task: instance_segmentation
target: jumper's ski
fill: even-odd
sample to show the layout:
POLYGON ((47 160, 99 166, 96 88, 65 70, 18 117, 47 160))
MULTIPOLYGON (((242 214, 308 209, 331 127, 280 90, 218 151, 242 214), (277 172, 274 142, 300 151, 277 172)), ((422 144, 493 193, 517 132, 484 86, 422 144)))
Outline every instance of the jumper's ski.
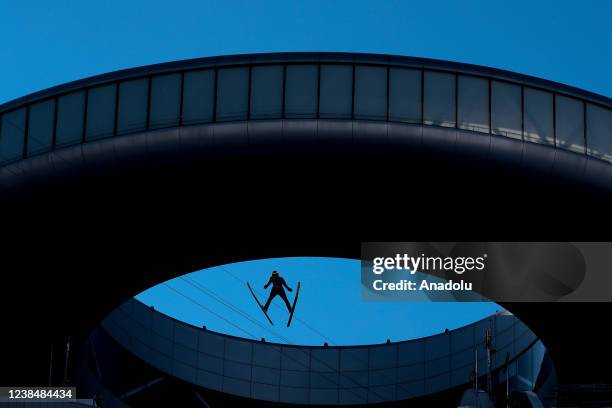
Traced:
POLYGON ((288 327, 290 326, 295 309, 299 294, 300 290, 301 282, 298 282, 297 288, 296 291, 296 295, 295 295, 292 307, 288 321, 287 326, 288 327))
POLYGON ((247 281, 247 286, 251 293, 253 297, 271 325, 274 325, 273 321, 270 318, 267 313, 264 309, 262 305, 259 301, 253 290, 248 282, 247 281))

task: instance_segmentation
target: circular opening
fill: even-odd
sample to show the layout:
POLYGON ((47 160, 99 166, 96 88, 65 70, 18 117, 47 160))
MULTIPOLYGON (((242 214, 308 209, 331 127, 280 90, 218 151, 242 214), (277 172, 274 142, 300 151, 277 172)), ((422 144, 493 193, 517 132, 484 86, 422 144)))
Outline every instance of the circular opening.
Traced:
POLYGON ((300 345, 364 345, 413 339, 428 336, 455 329, 477 321, 503 309, 494 302, 364 302, 361 297, 360 261, 351 259, 314 257, 290 257, 255 260, 212 267, 181 276, 153 287, 135 296, 138 300, 178 320, 214 331, 240 337, 278 343, 300 345), (275 286, 273 281, 265 290, 274 270, 292 291, 282 287, 289 304, 284 303, 281 293, 273 298, 266 314, 274 324, 270 323, 257 302, 264 306, 275 286), (291 325, 287 326, 299 282, 300 287, 291 325))

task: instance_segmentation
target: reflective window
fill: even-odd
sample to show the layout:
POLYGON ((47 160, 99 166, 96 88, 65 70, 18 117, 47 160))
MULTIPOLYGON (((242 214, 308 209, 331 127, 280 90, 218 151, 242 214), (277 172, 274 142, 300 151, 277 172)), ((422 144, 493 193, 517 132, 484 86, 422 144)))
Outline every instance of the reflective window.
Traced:
POLYGON ((410 123, 421 123, 421 71, 415 70, 396 68, 390 68, 389 73, 389 120, 410 123))
POLYGON ((82 142, 83 133, 85 98, 85 92, 81 91, 63 96, 58 99, 57 114, 56 136, 55 147, 61 147, 76 144, 82 142))
POLYGON ((285 110, 285 117, 290 118, 315 118, 317 113, 318 77, 318 67, 315 65, 287 65, 286 70, 285 110))
POLYGON ((369 354, 370 369, 377 369, 384 368, 393 367, 397 365, 397 347, 393 346, 380 346, 376 347, 372 347, 369 349, 370 355, 369 354))
POLYGON ((146 130, 146 125, 148 105, 148 79, 138 79, 120 83, 119 88, 119 100, 117 124, 117 134, 124 134, 146 130))
POLYGON ((249 69, 245 67, 235 68, 220 69, 218 72, 217 87, 217 103, 216 120, 221 121, 246 120, 248 112, 248 97, 249 75, 249 69))
POLYGON ((556 95, 556 113, 555 117, 556 123, 556 146, 579 153, 585 154, 584 133, 584 105, 582 101, 575 99, 556 95))
POLYGON ((180 108, 181 78, 181 74, 172 74, 153 77, 151 80, 151 95, 150 118, 149 127, 153 129, 179 125, 180 108))
POLYGON ((184 124, 207 123, 213 121, 214 108, 215 74, 214 70, 203 70, 205 71, 188 72, 184 74, 183 105, 182 119, 184 124))
POLYGON ((425 71, 424 76, 424 123, 430 125, 435 125, 447 127, 454 127, 456 122, 455 101, 455 75, 443 73, 425 71))
POLYGON ((462 129, 488 133, 489 131, 489 81, 485 79, 466 76, 458 76, 458 127, 462 129))
POLYGON ((227 338, 225 342, 225 359, 246 364, 251 362, 252 350, 252 344, 246 341, 244 341, 227 338))
POLYGON ((192 349, 197 349, 198 339, 198 331, 191 327, 180 324, 175 325, 174 337, 174 341, 177 343, 192 349))
POLYGON ((587 154, 607 160, 612 162, 612 110, 601 107, 595 105, 587 104, 587 154))
POLYGON ((52 149, 53 129, 55 118, 55 100, 51 99, 43 102, 36 103, 30 106, 27 151, 27 155, 29 156, 50 151, 52 149))
POLYGON ((117 84, 111 84, 90 89, 88 93, 86 127, 86 140, 88 141, 100 139, 113 136, 114 132, 114 124, 117 84))
POLYGON ((283 82, 283 66, 261 66, 252 68, 251 99, 251 119, 281 118, 282 114, 283 82))
POLYGON ((524 132, 525 139, 533 142, 545 144, 554 145, 553 110, 553 95, 552 93, 524 87, 524 132))
POLYGON ((522 114, 521 91, 520 86, 502 82, 492 81, 491 85, 492 99, 491 117, 492 123, 492 133, 520 139, 522 138, 522 114))
POLYGON ((319 104, 319 116, 322 118, 340 118, 344 119, 351 118, 352 112, 352 77, 353 69, 351 65, 321 65, 321 72, 320 93, 319 104))
POLYGON ((359 119, 386 120, 387 114, 387 69, 383 67, 355 66, 355 99, 354 104, 355 114, 355 118, 359 119))
POLYGON ((323 372, 336 371, 339 365, 339 349, 317 348, 311 349, 311 370, 323 372))
POLYGON ((23 154, 25 134, 26 108, 22 108, 17 110, 3 114, 0 126, 0 163, 5 163, 18 160, 22 158, 23 154))
POLYGON ((309 351, 305 351, 300 349, 290 348, 282 348, 281 364, 282 368, 288 370, 308 370, 310 362, 310 355, 309 351))

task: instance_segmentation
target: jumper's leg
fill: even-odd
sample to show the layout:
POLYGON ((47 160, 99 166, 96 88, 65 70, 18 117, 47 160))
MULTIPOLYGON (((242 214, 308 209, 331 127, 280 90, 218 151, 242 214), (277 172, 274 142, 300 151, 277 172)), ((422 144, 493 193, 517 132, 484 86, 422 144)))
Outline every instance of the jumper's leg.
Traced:
POLYGON ((279 294, 284 301, 289 312, 290 314, 291 312, 291 305, 289 301, 285 292, 283 291, 284 292, 280 292, 279 294))
POLYGON ((272 291, 269 296, 268 301, 267 299, 266 303, 263 308, 265 312, 266 310, 266 313, 268 309, 270 304, 273 299, 273 298, 278 294, 273 291, 272 291))

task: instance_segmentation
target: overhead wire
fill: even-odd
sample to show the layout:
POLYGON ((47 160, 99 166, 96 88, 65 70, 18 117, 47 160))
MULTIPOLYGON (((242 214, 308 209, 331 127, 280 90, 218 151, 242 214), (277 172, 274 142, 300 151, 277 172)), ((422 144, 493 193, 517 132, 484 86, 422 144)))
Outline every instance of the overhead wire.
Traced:
MULTIPOLYGON (((199 283, 194 279, 181 277, 181 279, 210 297, 239 314, 274 336, 280 339, 288 345, 294 345, 294 343, 289 339, 281 335, 266 325, 261 323, 247 313, 242 310, 228 301, 226 301, 220 296, 210 289, 199 283)), ((338 369, 338 374, 347 377, 360 388, 365 388, 374 393, 369 387, 358 383, 353 379, 344 374, 338 369)), ((314 359, 331 369, 334 370, 334 368, 325 362, 315 357, 314 359)), ((413 393, 400 384, 396 383, 398 387, 402 388, 410 394, 413 395, 413 393)), ((241 279, 237 277, 226 269, 222 268, 236 279, 244 283, 241 279)), ((392 379, 388 376, 383 374, 383 378, 392 379)), ((358 361, 365 362, 357 357, 354 358, 358 361)), ((252 339, 257 339, 257 337, 251 334, 252 339)), ((224 321, 228 322, 228 319, 223 318, 224 321)), ((307 322, 302 322, 308 327, 307 322)), ((201 306, 203 306, 198 302, 194 302, 201 306)), ((219 314, 214 313, 218 318, 219 314)), ((232 326, 237 327, 233 322, 232 326)), ((206 311, 211 309, 205 308, 206 311)), ((241 331, 246 332, 245 330, 241 329, 241 331)), ((338 382, 338 387, 341 387, 338 382)), ((277 307, 281 308, 278 304, 277 307)), ((325 337, 329 339, 326 335, 325 337)))
MULTIPOLYGON (((354 379, 342 373, 339 367, 336 369, 325 361, 315 357, 313 357, 311 353, 307 353, 303 350, 299 348, 295 348, 304 354, 308 354, 309 359, 317 362, 331 370, 331 372, 337 372, 339 377, 342 376, 357 386, 353 388, 363 388, 382 400, 386 399, 366 385, 360 384, 354 379)), ((256 340, 256 336, 246 330, 241 328, 232 322, 188 296, 182 293, 178 289, 170 287, 170 286, 164 283, 164 285, 183 297, 191 301, 195 304, 231 325, 237 328, 252 338, 256 340)), ((353 394, 359 398, 363 399, 363 396, 357 394, 350 388, 345 388, 340 386, 340 379, 336 382, 325 376, 323 372, 313 372, 318 374, 326 380, 330 381, 337 386, 338 390, 343 389, 353 394)), ((280 348, 276 348, 272 347, 272 349, 277 351, 282 356, 289 359, 310 370, 310 368, 300 361, 287 355, 283 355, 280 348)), ((265 327, 266 330, 280 338, 284 337, 276 334, 269 327, 265 327)), ((290 345, 295 345, 287 339, 286 342, 290 345)), ((200 289, 202 292, 206 293, 204 290, 200 289)), ((367 402, 367 398, 363 402, 367 402)), ((245 314, 247 312, 241 312, 245 314)))

